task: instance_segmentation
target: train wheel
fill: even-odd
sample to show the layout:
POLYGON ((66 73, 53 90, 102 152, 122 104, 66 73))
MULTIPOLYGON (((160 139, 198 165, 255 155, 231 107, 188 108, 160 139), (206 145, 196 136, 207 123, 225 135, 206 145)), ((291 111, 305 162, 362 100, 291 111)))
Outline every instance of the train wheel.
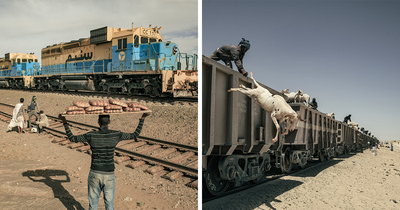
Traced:
MULTIPOLYGON (((308 160, 303 158, 305 157, 302 157, 301 160, 301 162, 297 164, 298 168, 302 169, 306 168, 307 161, 308 160)), ((301 155, 303 156, 303 154, 301 155)))
POLYGON ((290 153, 291 150, 290 147, 286 147, 286 148, 282 154, 281 157, 280 161, 281 163, 281 171, 286 174, 291 172, 293 166, 291 162, 290 153))
POLYGON ((218 170, 218 163, 220 159, 220 157, 212 157, 208 163, 207 166, 207 170, 204 174, 203 184, 205 191, 211 195, 215 196, 219 196, 223 194, 227 189, 229 186, 229 181, 227 180, 222 180, 220 176, 220 174, 218 170))
POLYGON ((318 154, 320 162, 324 162, 325 160, 325 156, 323 152, 321 151, 320 150, 318 154))

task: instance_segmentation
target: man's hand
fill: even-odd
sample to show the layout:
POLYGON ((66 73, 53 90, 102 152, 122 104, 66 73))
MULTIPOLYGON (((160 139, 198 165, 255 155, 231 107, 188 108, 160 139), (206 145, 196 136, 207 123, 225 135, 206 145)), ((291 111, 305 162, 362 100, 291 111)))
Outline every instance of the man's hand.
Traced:
POLYGON ((63 124, 66 124, 67 122, 66 118, 60 114, 59 115, 58 117, 61 121, 62 119, 63 124))
POLYGON ((143 113, 142 117, 139 119, 144 119, 150 115, 150 113, 143 113))

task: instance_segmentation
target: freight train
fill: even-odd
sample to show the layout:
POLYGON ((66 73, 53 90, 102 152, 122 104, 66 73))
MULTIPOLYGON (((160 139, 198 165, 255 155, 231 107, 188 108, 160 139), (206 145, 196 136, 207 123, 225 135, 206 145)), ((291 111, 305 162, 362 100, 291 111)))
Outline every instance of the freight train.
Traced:
POLYGON ((131 29, 104 27, 96 29, 90 31, 90 37, 47 46, 41 50, 41 68, 36 56, 32 54, 7 53, 4 58, 0 58, 0 87, 20 89, 57 90, 61 91, 76 90, 86 90, 106 93, 136 95, 145 95, 155 97, 169 96, 180 97, 197 97, 198 87, 197 54, 189 55, 180 51, 177 44, 168 41, 164 41, 160 33, 161 27, 140 27, 134 28, 133 23, 131 29))
MULTIPOLYGON (((202 153, 203 190, 207 195, 218 196, 224 194, 229 186, 239 187, 246 182, 252 182, 256 183, 273 167, 280 168, 283 173, 290 173, 296 164, 300 169, 306 167, 307 161, 315 157, 322 161, 353 151, 361 150, 377 142, 377 138, 372 137, 328 116, 301 103, 291 103, 292 110, 299 112, 305 121, 298 121, 296 129, 286 135, 279 134, 279 138, 276 144, 272 142, 277 130, 269 114, 264 110, 251 98, 239 92, 226 92, 231 88, 243 85, 249 88, 254 88, 254 83, 250 78, 244 77, 239 73, 203 55, 202 63, 202 153)), ((259 83, 273 94, 280 94, 278 91, 259 83)), ((286 130, 285 122, 280 122, 281 131, 286 130)))

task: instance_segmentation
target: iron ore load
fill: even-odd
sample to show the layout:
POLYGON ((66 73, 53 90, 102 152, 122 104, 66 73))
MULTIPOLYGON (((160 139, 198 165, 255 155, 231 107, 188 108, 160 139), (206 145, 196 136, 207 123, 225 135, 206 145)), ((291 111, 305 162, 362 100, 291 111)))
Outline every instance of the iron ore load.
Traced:
MULTIPOLYGON (((203 192, 213 196, 223 195, 230 186, 238 187, 247 182, 257 183, 273 167, 281 168, 282 173, 290 173, 296 164, 300 169, 306 167, 307 161, 316 158, 322 161, 353 151, 361 151, 379 141, 376 138, 349 125, 331 117, 302 103, 289 103, 290 107, 299 114, 302 120, 298 120, 294 129, 290 131, 285 120, 279 122, 280 128, 279 133, 271 118, 271 114, 267 112, 251 98, 241 92, 233 91, 227 91, 240 85, 246 89, 255 88, 255 82, 250 78, 243 76, 239 73, 203 55, 202 60, 202 146, 203 192), (277 142, 272 141, 278 132, 277 142)), ((283 95, 279 92, 258 82, 257 83, 274 95, 283 95)))
POLYGON ((29 89, 66 91, 71 90, 86 90, 106 93, 134 95, 145 95, 155 97, 171 96, 178 97, 184 96, 191 97, 197 97, 198 85, 197 54, 189 55, 180 51, 177 44, 168 41, 164 41, 160 33, 161 27, 140 27, 134 28, 132 23, 132 29, 104 27, 96 29, 90 31, 90 37, 47 46, 41 50, 41 69, 39 65, 37 57, 32 54, 6 53, 5 58, 0 58, 0 86, 15 89, 29 89))

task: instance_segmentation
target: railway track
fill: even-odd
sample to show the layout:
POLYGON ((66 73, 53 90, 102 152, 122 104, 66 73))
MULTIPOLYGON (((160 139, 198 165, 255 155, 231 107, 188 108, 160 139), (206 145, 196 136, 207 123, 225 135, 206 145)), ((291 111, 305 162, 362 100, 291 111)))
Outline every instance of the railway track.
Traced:
POLYGON ((161 103, 180 104, 178 103, 184 104, 186 103, 190 105, 199 103, 198 102, 198 98, 196 97, 180 97, 176 98, 170 97, 160 97, 138 96, 131 96, 124 94, 108 94, 99 92, 87 91, 80 90, 78 91, 68 91, 62 92, 64 91, 42 90, 20 89, 18 89, 0 88, 0 89, 5 90, 14 91, 17 93, 20 91, 24 92, 33 93, 44 93, 48 94, 48 93, 64 95, 70 96, 70 95, 86 97, 103 97, 120 98, 121 100, 125 100, 134 98, 138 100, 149 101, 157 102, 161 103))
POLYGON ((282 174, 280 167, 272 167, 270 171, 266 172, 262 179, 255 183, 253 182, 249 182, 244 184, 240 187, 235 188, 231 186, 227 190, 223 195, 216 197, 211 196, 206 194, 203 194, 202 204, 206 204, 210 202, 217 202, 221 199, 222 200, 226 197, 249 189, 281 178, 287 176, 308 176, 305 174, 317 174, 326 168, 331 166, 348 157, 355 154, 345 154, 340 157, 328 160, 329 161, 320 162, 318 158, 314 158, 311 160, 309 160, 304 169, 301 169, 296 166, 292 172, 288 174, 282 174))
MULTIPOLYGON (((191 181, 185 184, 190 187, 197 188, 198 182, 197 180, 198 176, 197 164, 198 165, 198 148, 190 146, 166 141, 147 137, 139 136, 138 140, 121 141, 116 148, 114 162, 118 164, 125 164, 125 166, 135 169, 143 165, 147 165, 145 171, 152 174, 155 174, 161 171, 165 171, 168 173, 162 176, 172 181, 182 176, 189 177, 191 181)), ((54 136, 53 142, 81 152, 85 152, 91 154, 90 146, 87 144, 70 142, 67 137, 61 121, 58 117, 47 115, 50 121, 49 127, 44 128, 44 133, 45 132, 54 136)), ((67 119, 69 125, 73 134, 76 135, 80 135, 94 130, 98 130, 99 127, 73 121, 67 119)), ((0 103, 0 120, 9 123, 12 118, 12 113, 14 106, 8 104, 0 103)))

